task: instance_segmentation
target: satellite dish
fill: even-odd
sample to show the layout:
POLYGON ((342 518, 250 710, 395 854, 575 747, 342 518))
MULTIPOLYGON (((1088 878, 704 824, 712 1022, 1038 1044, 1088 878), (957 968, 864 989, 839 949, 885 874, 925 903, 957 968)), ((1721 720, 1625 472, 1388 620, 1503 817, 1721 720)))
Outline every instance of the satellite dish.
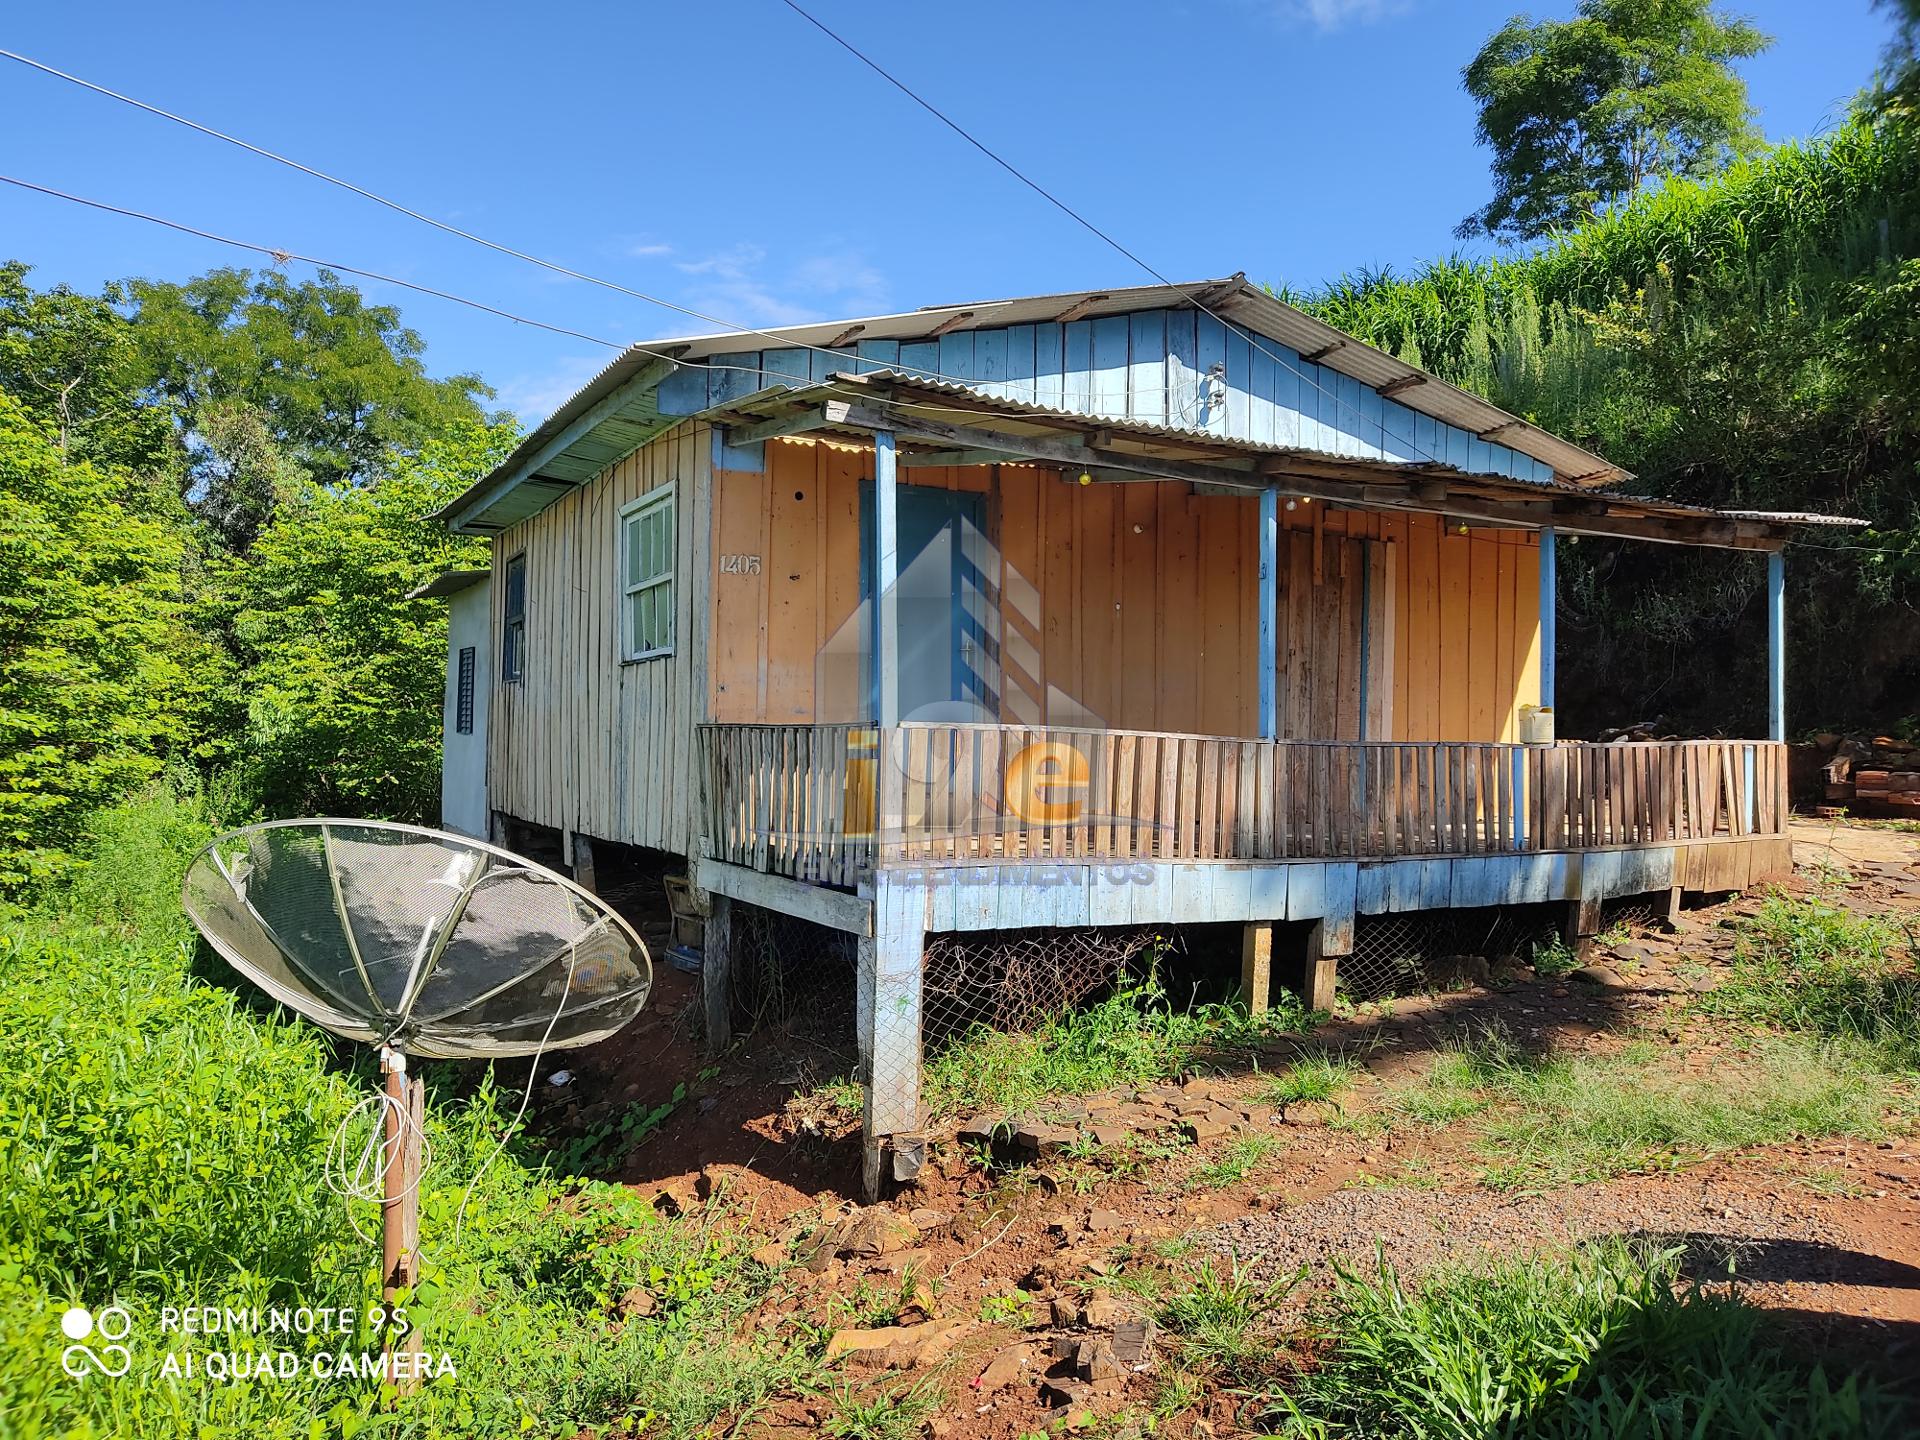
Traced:
POLYGON ((229 963, 277 999, 335 1034, 418 1056, 444 1058, 503 1057, 589 1044, 615 1034, 641 1010, 651 986, 651 960, 641 939, 615 911, 569 879, 495 846, 465 837, 391 822, 329 819, 270 822, 223 834, 204 849, 187 871, 182 902, 197 928, 229 963))
MULTIPOLYGON (((607 1039, 638 1015, 652 986, 651 958, 636 932, 605 903, 564 876, 485 842, 415 826, 366 820, 313 819, 263 823, 221 835, 196 856, 183 881, 183 908, 206 939, 230 964, 278 1000, 337 1035, 379 1046, 385 1094, 367 1097, 382 1117, 350 1171, 332 1187, 353 1198, 379 1199, 383 1222, 383 1292, 389 1305, 419 1280, 418 1190, 424 1166, 424 1096, 420 1080, 407 1074, 406 1056, 477 1058, 535 1055, 607 1039)), ((406 1390, 418 1379, 419 1332, 388 1326, 388 1351, 401 1357, 394 1375, 406 1390)), ((347 1171, 349 1116, 329 1153, 347 1171)))

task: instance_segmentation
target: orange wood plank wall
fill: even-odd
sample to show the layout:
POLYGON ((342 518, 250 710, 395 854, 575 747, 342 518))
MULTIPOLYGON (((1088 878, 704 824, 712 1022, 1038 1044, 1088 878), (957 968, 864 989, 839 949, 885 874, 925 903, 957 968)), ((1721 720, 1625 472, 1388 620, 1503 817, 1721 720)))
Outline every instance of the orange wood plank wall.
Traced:
MULTIPOLYGON (((1081 484, 1047 469, 976 466, 903 470, 903 483, 985 492, 990 536, 1001 557, 1002 717, 1010 723, 1100 724, 1129 729, 1251 736, 1257 727, 1257 503, 1251 498, 1195 495, 1182 483, 1081 484)), ((1279 640, 1283 734, 1343 738, 1358 734, 1359 570, 1368 568, 1375 597, 1370 712, 1389 715, 1390 739, 1515 739, 1517 705, 1538 698, 1538 544, 1529 532, 1445 529, 1435 516, 1367 513, 1299 502, 1283 515, 1279 640)), ((871 454, 824 444, 769 442, 765 472, 715 471, 710 678, 711 715, 717 722, 859 719, 863 706, 859 664, 860 481, 871 475, 871 454)))

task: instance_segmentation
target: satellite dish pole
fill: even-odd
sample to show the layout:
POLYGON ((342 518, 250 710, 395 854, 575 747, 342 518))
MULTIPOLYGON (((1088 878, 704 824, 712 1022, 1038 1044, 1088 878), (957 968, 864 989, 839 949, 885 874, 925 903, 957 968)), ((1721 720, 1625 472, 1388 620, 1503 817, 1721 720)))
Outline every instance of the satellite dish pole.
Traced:
MULTIPOLYGON (((380 1061, 385 1078, 382 1226, 383 1231, 382 1292, 386 1308, 385 1350, 389 1356, 420 1354, 422 1339, 419 1326, 409 1321, 403 1329, 394 1323, 394 1307, 402 1290, 411 1296, 419 1281, 419 1208, 424 1110, 424 1081, 408 1072, 405 1053, 390 1046, 381 1046, 380 1061)), ((403 1394, 417 1388, 417 1361, 410 1361, 393 1381, 403 1394)))

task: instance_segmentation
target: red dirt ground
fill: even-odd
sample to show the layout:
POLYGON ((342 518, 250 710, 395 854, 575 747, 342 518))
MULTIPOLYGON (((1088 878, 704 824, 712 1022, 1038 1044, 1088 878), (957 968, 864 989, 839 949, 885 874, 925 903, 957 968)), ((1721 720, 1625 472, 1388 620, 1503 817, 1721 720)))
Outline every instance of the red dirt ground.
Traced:
MULTIPOLYGON (((1589 1234, 1688 1235, 1704 1253, 1729 1255, 1746 1295, 1803 1323, 1810 1344, 1901 1377, 1920 1367, 1920 1149, 1910 1131, 1891 1142, 1805 1142, 1724 1155, 1673 1170, 1527 1197, 1482 1188, 1481 1159, 1466 1128, 1375 1134, 1282 1123, 1268 1131, 1281 1147, 1246 1180, 1219 1188, 1192 1187, 1181 1178, 1224 1147, 1224 1138, 1129 1176, 1056 1162, 997 1177, 979 1169, 954 1143, 935 1143, 923 1179, 890 1202, 899 1212, 938 1212, 916 1245, 875 1258, 789 1268, 754 1322, 772 1328, 800 1315, 832 1318, 833 1298, 898 1285, 905 1270, 930 1288, 933 1311, 973 1322, 954 1354, 931 1373, 947 1397, 929 1428, 940 1437, 1015 1437, 1043 1425, 1048 1414, 1027 1380, 985 1395, 972 1384, 990 1358, 1021 1339, 1044 1345, 1049 1330, 980 1320, 988 1297, 1027 1294, 1038 1317, 1050 1295, 1082 1292, 1127 1258, 1176 1239, 1282 1271, 1307 1260, 1313 1294, 1334 1255, 1366 1261, 1378 1241, 1403 1268, 1589 1234)), ((695 1039, 699 980, 662 965, 647 1013, 613 1041, 567 1057, 574 1083, 536 1094, 538 1132, 579 1133, 633 1106, 659 1105, 683 1082, 688 1093, 655 1134, 589 1172, 693 1203, 720 1189, 768 1237, 789 1238, 855 1207, 860 1175, 856 1123, 807 1094, 850 1069, 849 1047, 837 1036, 762 1031, 706 1070, 695 1039)), ((1364 1057, 1368 1075, 1348 1104, 1361 1109, 1423 1070, 1442 1041, 1466 1027, 1501 1026, 1518 1045, 1540 1050, 1614 1049, 1630 1031, 1687 1048, 1686 1069, 1711 1075, 1723 1037, 1680 1012, 1726 963, 1732 938, 1721 922, 1759 903, 1754 896, 1688 913, 1679 934, 1642 936, 1604 959, 1614 978, 1600 985, 1521 974, 1508 983, 1357 1008, 1316 1032, 1311 1043, 1364 1057)), ((1796 829, 1796 861, 1821 873, 1848 905, 1920 918, 1920 839, 1823 825, 1796 829)), ((749 1428, 768 1435, 816 1428, 832 1404, 818 1397, 784 1402, 749 1428)), ((1178 1435, 1231 1424, 1231 1403, 1215 1396, 1170 1426, 1178 1435)), ((1148 1404, 1156 1382, 1140 1376, 1099 1408, 1148 1404)), ((1216 1077, 1227 1090, 1251 1090, 1257 1077, 1245 1072, 1216 1077)), ((1291 1046, 1267 1055, 1264 1069, 1286 1062, 1291 1046)))

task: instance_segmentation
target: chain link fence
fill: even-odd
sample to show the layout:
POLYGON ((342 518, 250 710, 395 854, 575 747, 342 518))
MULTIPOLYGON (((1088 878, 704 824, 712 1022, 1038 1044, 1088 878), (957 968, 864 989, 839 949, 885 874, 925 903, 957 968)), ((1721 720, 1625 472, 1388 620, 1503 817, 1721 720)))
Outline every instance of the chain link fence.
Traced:
POLYGON ((923 990, 923 1031, 929 1051, 980 1026, 1008 1032, 1031 1030, 1048 1017, 1075 1008, 1124 977, 1140 977, 1163 949, 1180 947, 1178 935, 1166 927, 1078 930, 1034 929, 931 934, 926 939, 923 990))
POLYGON ((1363 916, 1356 919, 1353 954, 1340 959, 1337 971, 1338 990, 1353 1001, 1369 1001, 1390 995, 1440 988, 1484 977, 1493 963, 1512 959, 1527 960, 1534 946, 1550 944, 1559 933, 1564 906, 1542 905, 1442 910, 1363 916))
POLYGON ((770 1027, 804 1028, 821 1034, 836 1044, 850 1043, 853 1036, 857 945, 855 937, 808 920, 737 901, 732 908, 730 963, 732 1023, 736 1034, 749 1034, 770 1027))

